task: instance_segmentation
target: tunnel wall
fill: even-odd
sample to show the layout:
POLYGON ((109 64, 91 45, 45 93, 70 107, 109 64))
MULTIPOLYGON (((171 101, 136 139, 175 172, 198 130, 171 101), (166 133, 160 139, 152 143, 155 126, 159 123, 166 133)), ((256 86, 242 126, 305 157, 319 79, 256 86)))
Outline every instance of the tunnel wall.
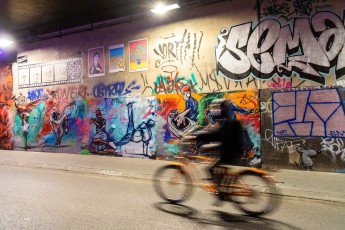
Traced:
POLYGON ((105 28, 19 45, 17 63, 11 63, 12 73, 2 74, 3 79, 13 75, 13 87, 5 86, 15 97, 6 96, 2 103, 3 134, 0 147, 6 149, 91 154, 103 154, 160 159, 168 159, 179 151, 177 143, 179 137, 194 130, 211 125, 206 113, 211 101, 216 98, 227 99, 229 106, 229 119, 241 119, 248 141, 249 165, 278 168, 340 172, 345 169, 344 136, 345 129, 343 100, 344 96, 345 54, 344 3, 340 1, 276 1, 274 5, 269 1, 256 1, 252 0, 243 5, 242 1, 229 1, 170 13, 162 17, 151 16, 105 28), (91 75, 92 61, 96 51, 100 54, 100 72, 91 75), (191 109, 179 125, 176 120, 176 116, 191 109))

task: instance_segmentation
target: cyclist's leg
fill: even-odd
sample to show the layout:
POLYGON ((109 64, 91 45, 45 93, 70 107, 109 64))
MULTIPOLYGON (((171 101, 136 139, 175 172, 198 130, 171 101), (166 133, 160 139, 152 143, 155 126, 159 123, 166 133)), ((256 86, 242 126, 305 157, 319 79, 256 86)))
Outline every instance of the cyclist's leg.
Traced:
POLYGON ((220 164, 220 160, 218 160, 213 164, 212 165, 208 170, 208 172, 209 172, 211 176, 211 180, 214 181, 215 177, 215 170, 220 164))

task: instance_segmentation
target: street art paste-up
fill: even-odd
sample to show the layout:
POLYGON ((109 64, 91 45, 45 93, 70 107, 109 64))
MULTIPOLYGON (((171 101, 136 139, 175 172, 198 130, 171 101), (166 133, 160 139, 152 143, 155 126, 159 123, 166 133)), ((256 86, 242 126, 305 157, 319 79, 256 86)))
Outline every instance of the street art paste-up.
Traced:
POLYGON ((104 47, 96 47, 98 48, 94 48, 88 49, 88 67, 89 77, 105 76, 104 54, 104 47))
POLYGON ((124 44, 120 44, 118 45, 110 46, 109 49, 109 73, 121 72, 125 71, 125 65, 124 48, 124 44))
POLYGON ((141 39, 132 41, 129 41, 129 71, 132 72, 147 70, 148 70, 148 57, 149 59, 148 52, 148 40, 146 37, 145 39, 141 39))
POLYGON ((333 77, 332 70, 334 68, 336 80, 345 75, 345 50, 344 46, 345 32, 343 21, 338 15, 332 12, 321 11, 316 13, 309 17, 295 17, 292 23, 281 24, 281 22, 275 19, 268 19, 261 21, 254 28, 252 22, 245 23, 220 30, 220 34, 217 38, 218 42, 215 50, 216 56, 217 74, 221 74, 227 78, 233 80, 240 81, 252 76, 261 80, 267 80, 277 76, 293 77, 296 73, 300 79, 323 85, 327 84, 325 79, 333 77))
POLYGON ((89 124, 95 126, 95 131, 91 131, 93 127, 89 128, 89 132, 87 132, 88 140, 84 148, 89 150, 91 153, 106 154, 111 154, 119 156, 134 157, 146 157, 155 158, 155 140, 156 132, 155 111, 145 112, 145 108, 150 110, 145 101, 146 99, 139 97, 136 98, 114 98, 96 99, 88 101, 89 108, 98 107, 95 109, 96 117, 89 118, 89 124))
POLYGON ((338 89, 305 90, 282 92, 272 93, 272 112, 274 132, 274 136, 301 137, 345 137, 345 116, 343 104, 338 89))

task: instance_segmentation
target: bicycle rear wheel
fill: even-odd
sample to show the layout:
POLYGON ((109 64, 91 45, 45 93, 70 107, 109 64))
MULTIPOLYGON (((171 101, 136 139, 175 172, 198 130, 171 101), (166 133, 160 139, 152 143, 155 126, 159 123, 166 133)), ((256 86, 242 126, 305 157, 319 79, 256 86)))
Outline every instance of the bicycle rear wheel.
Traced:
POLYGON ((159 196, 165 200, 173 204, 180 203, 188 199, 191 194, 192 190, 192 185, 190 176, 185 172, 181 166, 175 165, 167 165, 159 169, 154 176, 154 183, 155 189, 159 196))
POLYGON ((249 171, 238 174, 230 188, 231 192, 231 200, 243 211, 248 214, 252 216, 258 216, 266 214, 274 210, 278 206, 279 202, 279 196, 273 196, 279 194, 278 190, 274 183, 266 177, 264 175, 253 172, 247 172, 249 171))

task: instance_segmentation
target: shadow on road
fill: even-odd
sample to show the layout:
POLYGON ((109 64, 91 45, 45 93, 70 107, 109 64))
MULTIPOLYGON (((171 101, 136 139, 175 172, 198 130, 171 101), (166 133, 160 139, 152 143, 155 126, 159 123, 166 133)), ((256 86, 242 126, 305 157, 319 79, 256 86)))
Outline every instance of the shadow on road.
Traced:
POLYGON ((270 219, 264 218, 252 217, 247 215, 243 215, 233 214, 217 210, 213 210, 208 213, 202 213, 195 209, 185 205, 177 204, 172 204, 164 202, 160 202, 152 205, 157 209, 163 212, 181 217, 187 218, 192 221, 203 227, 210 225, 229 228, 244 229, 260 229, 271 230, 284 229, 299 230, 301 229, 295 226, 270 219))

